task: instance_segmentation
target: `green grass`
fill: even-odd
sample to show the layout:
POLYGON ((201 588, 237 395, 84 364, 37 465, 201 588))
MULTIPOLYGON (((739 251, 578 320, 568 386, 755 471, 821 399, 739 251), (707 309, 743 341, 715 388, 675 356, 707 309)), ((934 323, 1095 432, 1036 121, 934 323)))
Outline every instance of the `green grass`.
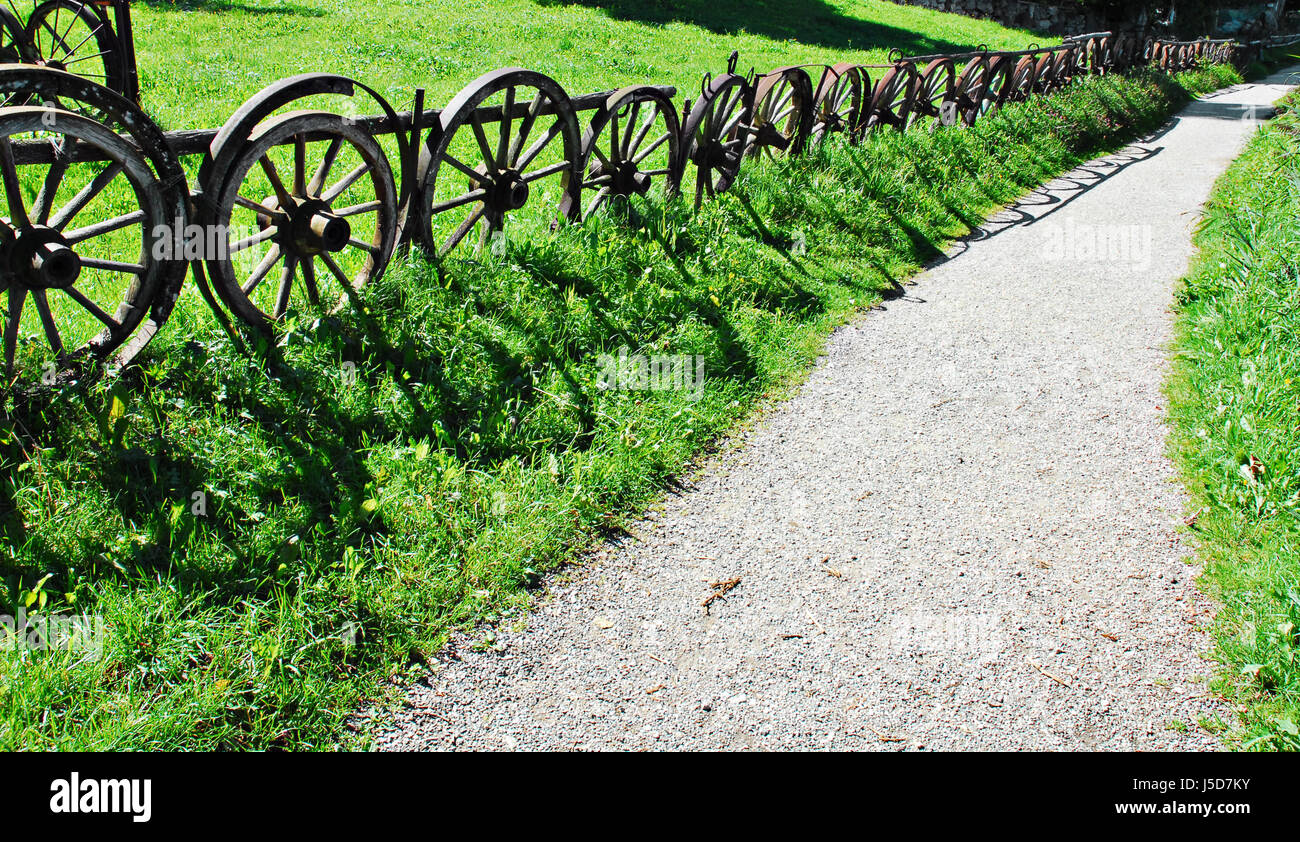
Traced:
POLYGON ((1201 252, 1180 293, 1177 365, 1170 385, 1174 448, 1194 498, 1194 532, 1206 567, 1200 583, 1222 606, 1216 621, 1216 655, 1223 668, 1217 688, 1242 707, 1241 719, 1227 737, 1233 745, 1250 749, 1300 749, 1300 476, 1300 356, 1296 351, 1300 328, 1300 120, 1295 108, 1300 98, 1291 96, 1282 117, 1261 131, 1218 183, 1197 240, 1201 252))
POLYGON ((436 4, 406 0, 361 3, 344 0, 258 0, 168 3, 155 1, 134 6, 133 17, 142 70, 143 100, 165 128, 219 127, 243 100, 276 79, 304 72, 340 72, 379 89, 395 106, 410 105, 414 88, 425 87, 430 105, 441 105, 485 71, 516 65, 551 75, 571 94, 615 89, 633 83, 675 85, 683 97, 696 96, 704 73, 723 73, 731 50, 740 50, 742 69, 766 70, 790 64, 883 61, 892 46, 913 54, 960 51, 985 43, 993 49, 1022 49, 1041 37, 995 24, 877 0, 590 0, 565 4, 551 0, 449 0, 436 4))
MULTIPOLYGON (((1009 107, 975 128, 879 135, 859 149, 832 143, 797 160, 748 167, 733 190, 695 215, 680 202, 644 201, 543 238, 514 240, 501 257, 451 260, 440 269, 412 258, 366 292, 370 314, 288 318, 273 347, 244 356, 206 316, 191 284, 159 338, 127 373, 5 419, 0 431, 1 615, 25 607, 102 616, 109 632, 101 658, 58 652, 0 652, 0 748, 91 749, 328 748, 348 739, 347 716, 436 651, 451 629, 519 614, 540 574, 565 564, 648 502, 725 432, 800 380, 831 330, 871 306, 993 209, 1049 178, 1158 125, 1186 97, 1236 80, 1229 70, 1167 76, 1089 79, 1045 101, 1009 107), (606 391, 598 388, 599 353, 701 354, 709 366, 703 393, 606 391), (190 508, 196 492, 208 501, 202 517, 190 508)), ((263 73, 247 90, 299 64, 247 45, 234 12, 213 14, 229 56, 212 71, 263 73)), ((679 28, 728 50, 724 36, 675 24, 657 28, 576 6, 541 9, 591 28, 622 28, 674 45, 679 28)), ((882 4, 862 4, 911 39, 953 40, 952 18, 882 4)), ((147 92, 151 103, 187 98, 196 114, 231 92, 201 89, 147 92)), ((490 18, 393 6, 446 31, 490 18)), ((324 44, 327 32, 361 31, 331 18, 296 15, 324 44)), ((588 48, 576 88, 613 85, 597 81, 601 49, 588 48)), ((838 24, 801 34, 814 42, 846 37, 838 24)), ((491 51, 477 68, 511 60, 491 51)), ((406 72, 399 57, 375 62, 406 72)), ((177 15, 162 6, 138 17, 177 15)))

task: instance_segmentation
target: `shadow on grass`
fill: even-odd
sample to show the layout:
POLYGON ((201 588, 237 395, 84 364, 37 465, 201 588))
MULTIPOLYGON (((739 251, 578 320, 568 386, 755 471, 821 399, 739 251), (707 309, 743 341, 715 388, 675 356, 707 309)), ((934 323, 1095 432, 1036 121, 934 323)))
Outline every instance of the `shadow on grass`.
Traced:
POLYGON ((913 31, 845 15, 825 0, 768 0, 760 4, 747 0, 589 0, 538 0, 539 5, 550 6, 578 4, 603 11, 612 18, 652 25, 662 25, 678 22, 697 26, 722 35, 750 33, 777 40, 795 40, 807 45, 837 49, 897 48, 905 54, 919 55, 937 53, 961 52, 976 45, 922 36, 913 31))

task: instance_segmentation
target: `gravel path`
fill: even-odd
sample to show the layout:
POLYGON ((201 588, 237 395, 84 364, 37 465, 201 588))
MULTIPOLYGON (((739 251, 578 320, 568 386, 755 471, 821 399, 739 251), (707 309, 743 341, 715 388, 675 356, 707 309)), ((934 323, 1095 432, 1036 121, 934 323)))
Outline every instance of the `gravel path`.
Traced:
POLYGON ((1270 104, 1286 91, 1279 85, 1243 86, 1191 105, 1170 130, 1057 180, 1002 215, 882 309, 839 331, 798 396, 774 409, 691 487, 635 526, 636 538, 600 549, 579 571, 551 581, 521 631, 500 632, 495 650, 474 651, 465 639, 409 697, 407 709, 376 735, 382 749, 1209 749, 1218 745, 1196 722, 1222 710, 1206 691, 1209 605, 1197 592, 1180 533, 1186 502, 1166 457, 1162 386, 1171 331, 1170 292, 1192 253, 1189 235, 1201 203, 1255 125, 1242 119, 1242 104, 1270 104), (740 584, 704 609, 711 583, 732 579, 740 584))

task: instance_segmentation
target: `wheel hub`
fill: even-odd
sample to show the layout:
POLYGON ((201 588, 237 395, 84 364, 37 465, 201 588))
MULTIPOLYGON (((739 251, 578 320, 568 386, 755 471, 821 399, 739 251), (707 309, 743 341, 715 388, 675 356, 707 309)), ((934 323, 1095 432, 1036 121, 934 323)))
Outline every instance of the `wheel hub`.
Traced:
POLYGON ((65 289, 73 286, 79 277, 82 266, 80 258, 68 244, 60 232, 47 226, 35 225, 15 230, 6 225, 0 238, 5 253, 4 266, 8 274, 30 289, 65 289))
POLYGON ((261 203, 268 209, 268 215, 258 214, 258 225, 264 230, 277 222, 270 214, 278 214, 288 218, 279 227, 279 233, 275 238, 283 247, 300 256, 312 256, 324 253, 335 253, 345 248, 351 237, 351 227, 346 219, 333 213, 329 204, 321 199, 297 198, 293 207, 286 209, 280 207, 272 196, 261 203))
POLYGON ((615 195, 627 196, 632 194, 643 195, 647 194, 651 186, 651 178, 646 174, 640 171, 637 165, 631 161, 622 161, 614 166, 610 188, 615 195))
POLYGON ((522 179, 521 174, 515 170, 505 170, 496 174, 489 189, 488 205, 497 212, 506 212, 520 209, 525 205, 529 196, 529 184, 522 179))

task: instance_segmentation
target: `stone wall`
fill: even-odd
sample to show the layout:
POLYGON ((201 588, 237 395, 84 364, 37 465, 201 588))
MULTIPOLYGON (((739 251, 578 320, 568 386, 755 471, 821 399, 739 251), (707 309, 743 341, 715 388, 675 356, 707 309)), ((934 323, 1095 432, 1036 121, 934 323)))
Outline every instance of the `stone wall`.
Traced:
POLYGON ((893 0, 902 4, 923 6, 935 10, 961 14, 971 17, 992 19, 1005 25, 1055 36, 1086 33, 1106 29, 1106 22, 1086 13, 1077 6, 1054 5, 1049 3, 1029 2, 1025 0, 893 0))

